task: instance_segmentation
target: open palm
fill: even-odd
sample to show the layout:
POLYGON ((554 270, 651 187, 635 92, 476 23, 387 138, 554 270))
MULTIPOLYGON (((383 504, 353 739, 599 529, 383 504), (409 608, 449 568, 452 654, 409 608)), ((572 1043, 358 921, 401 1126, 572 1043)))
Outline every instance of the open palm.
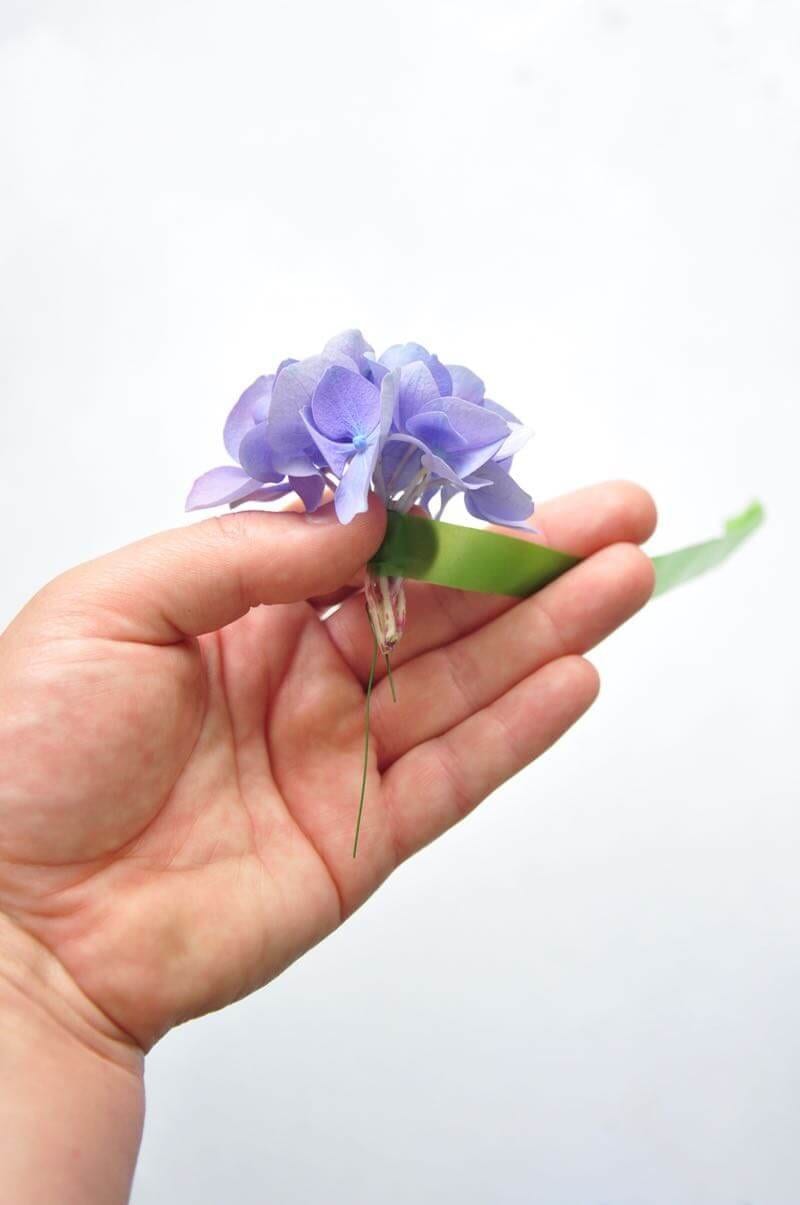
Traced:
POLYGON ((298 515, 239 514, 155 538, 64 575, 34 599, 0 639, 0 909, 55 956, 91 1002, 145 1049, 175 1023, 223 1005, 267 982, 350 914, 403 859, 448 828, 503 781, 541 753, 583 713, 597 694, 596 673, 581 655, 642 606, 652 590, 652 569, 635 544, 649 537, 656 519, 649 496, 632 485, 598 486, 542 507, 536 521, 543 539, 589 559, 534 598, 520 603, 417 585, 409 589, 409 631, 394 657, 397 703, 379 678, 372 703, 372 742, 364 826, 357 859, 351 856, 364 736, 364 693, 372 642, 361 599, 353 596, 326 620, 311 601, 347 584, 380 542, 384 518, 376 507, 347 528, 298 515))

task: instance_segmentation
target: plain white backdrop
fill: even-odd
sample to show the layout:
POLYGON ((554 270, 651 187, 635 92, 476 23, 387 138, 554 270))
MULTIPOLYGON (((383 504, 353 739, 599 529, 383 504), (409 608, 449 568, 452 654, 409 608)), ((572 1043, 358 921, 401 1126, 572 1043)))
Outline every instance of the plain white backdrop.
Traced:
POLYGON ((302 1205, 444 1202, 472 1205, 795 1205, 800 1198, 800 934, 797 620, 800 258, 800 9, 790 0, 585 0, 226 0, 4 0, 0 8, 0 386, 1 625, 48 578, 69 565, 182 519, 184 492, 197 473, 224 460, 220 425, 242 388, 284 356, 310 354, 334 331, 358 324, 377 345, 413 338, 475 369, 537 432, 520 474, 538 499, 607 477, 631 477, 651 488, 663 516, 654 551, 716 534, 722 519, 761 495, 769 524, 723 571, 654 604, 595 655, 605 686, 595 709, 552 753, 499 792, 461 828, 406 866, 345 928, 251 1000, 171 1034, 148 1059, 148 1122, 133 1201, 302 1205))

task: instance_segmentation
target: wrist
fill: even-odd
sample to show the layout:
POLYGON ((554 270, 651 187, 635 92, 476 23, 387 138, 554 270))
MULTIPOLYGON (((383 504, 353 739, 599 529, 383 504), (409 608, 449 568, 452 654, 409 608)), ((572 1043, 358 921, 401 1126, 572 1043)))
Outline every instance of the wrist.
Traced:
POLYGON ((18 1205, 47 1200, 73 1205, 115 1204, 127 1200, 141 1134, 144 1110, 143 1053, 90 1002, 48 950, 4 916, 0 915, 0 1180, 18 1205))

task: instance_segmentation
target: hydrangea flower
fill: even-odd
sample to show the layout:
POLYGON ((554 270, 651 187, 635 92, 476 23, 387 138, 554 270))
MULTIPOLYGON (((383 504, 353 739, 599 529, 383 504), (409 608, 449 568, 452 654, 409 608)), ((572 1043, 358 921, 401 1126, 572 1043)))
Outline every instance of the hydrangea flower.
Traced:
MULTIPOLYGON (((430 515, 433 504, 438 501, 437 519, 452 498, 462 493, 469 513, 485 521, 513 526, 523 525, 533 511, 532 499, 510 476, 513 459, 529 435, 512 413, 485 396, 484 382, 466 366, 444 364, 419 343, 393 344, 378 358, 359 330, 347 330, 328 341, 318 356, 281 361, 274 374, 258 377, 240 397, 225 423, 223 439, 232 463, 209 470, 194 483, 186 503, 187 510, 273 500, 295 493, 310 512, 318 507, 327 487, 333 494, 337 517, 345 524, 367 509, 370 490, 377 493, 388 508, 404 512, 418 504, 430 515)), ((366 749, 353 851, 355 857, 364 802, 369 734, 369 702, 379 650, 387 658, 405 630, 406 608, 403 580, 366 572, 365 602, 375 640, 367 697, 366 749)))
POLYGON ((486 398, 482 380, 465 366, 446 365, 417 342, 393 345, 377 358, 359 330, 348 330, 328 341, 320 354, 301 360, 284 360, 273 375, 259 377, 242 395, 227 418, 223 443, 235 463, 210 470, 195 482, 186 504, 189 510, 254 501, 271 501, 295 492, 310 511, 319 505, 327 485, 334 494, 337 516, 344 524, 366 509, 369 491, 374 489, 388 507, 405 511, 418 503, 428 511, 438 499, 438 516, 455 495, 462 492, 469 513, 492 523, 523 525, 534 509, 532 500, 509 476, 513 458, 529 434, 509 410, 486 398))

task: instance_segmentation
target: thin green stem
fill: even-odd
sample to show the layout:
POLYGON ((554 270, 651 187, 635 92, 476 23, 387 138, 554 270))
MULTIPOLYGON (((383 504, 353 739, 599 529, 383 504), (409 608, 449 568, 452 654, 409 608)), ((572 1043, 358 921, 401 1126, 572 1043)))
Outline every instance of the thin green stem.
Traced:
POLYGON ((370 736, 370 706, 378 655, 378 640, 373 631, 374 641, 369 678, 366 692, 365 719, 364 757, 359 805, 354 838, 352 857, 356 858, 365 799, 368 769, 369 746, 370 736))
POLYGON ((390 661, 390 657, 388 652, 384 652, 384 661, 392 699, 395 704, 397 701, 397 697, 390 661))

